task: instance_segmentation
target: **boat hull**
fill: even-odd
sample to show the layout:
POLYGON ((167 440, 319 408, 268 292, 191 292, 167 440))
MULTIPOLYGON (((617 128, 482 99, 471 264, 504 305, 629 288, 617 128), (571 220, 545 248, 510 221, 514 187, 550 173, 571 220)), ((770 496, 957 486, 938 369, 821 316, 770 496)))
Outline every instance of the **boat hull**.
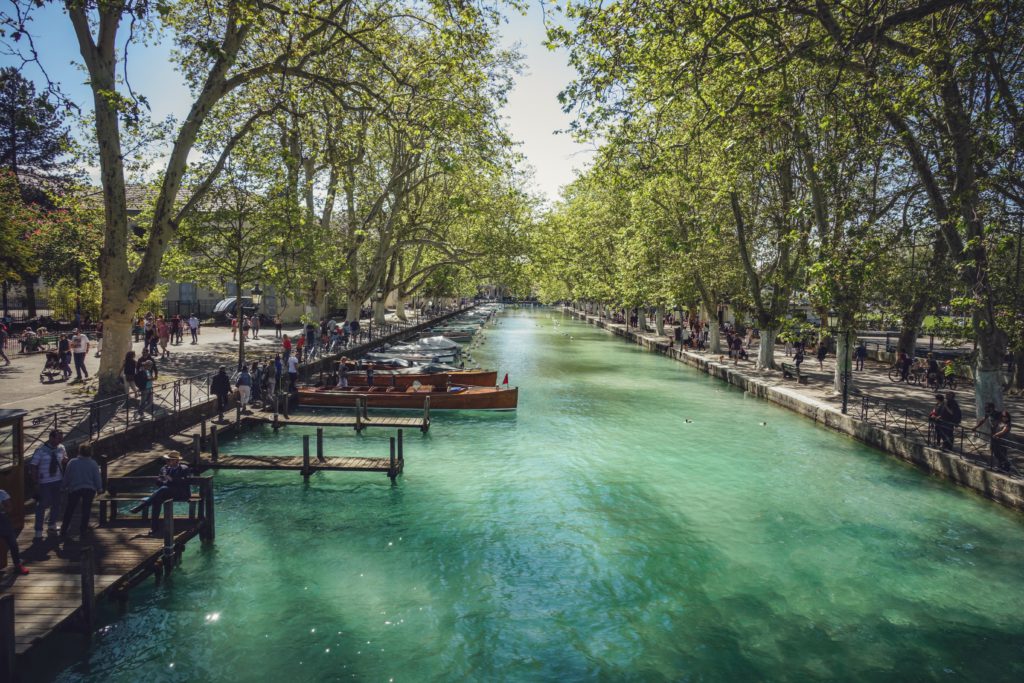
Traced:
MULTIPOLYGON (((497 383, 497 371, 480 371, 469 370, 465 371, 454 371, 446 373, 416 374, 392 374, 386 371, 375 372, 373 384, 376 387, 388 387, 393 386, 401 389, 405 389, 418 382, 422 385, 446 386, 450 384, 460 386, 494 387, 497 383)), ((367 386, 366 372, 349 371, 347 377, 350 386, 367 386)))
POLYGON ((430 410, 515 410, 518 402, 518 388, 503 389, 498 387, 452 387, 455 391, 423 386, 417 390, 409 389, 402 391, 387 387, 375 387, 371 390, 358 387, 350 387, 343 389, 317 388, 298 388, 298 404, 304 406, 329 407, 354 407, 359 400, 365 400, 368 408, 419 410, 424 409, 425 399, 430 396, 430 410))

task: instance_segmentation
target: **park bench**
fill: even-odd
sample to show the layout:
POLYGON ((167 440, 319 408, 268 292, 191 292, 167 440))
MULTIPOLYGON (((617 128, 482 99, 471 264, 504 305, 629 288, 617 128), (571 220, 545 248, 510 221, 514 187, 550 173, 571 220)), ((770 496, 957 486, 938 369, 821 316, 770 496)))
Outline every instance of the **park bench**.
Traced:
MULTIPOLYGON (((129 504, 131 508, 146 499, 157 486, 157 477, 112 477, 106 482, 107 493, 97 496, 95 500, 99 503, 99 520, 101 525, 118 518, 120 504, 129 504)), ((188 518, 192 520, 202 516, 203 507, 199 504, 204 501, 202 491, 198 493, 191 491, 188 500, 172 501, 176 503, 188 503, 188 518)), ((151 507, 147 506, 142 511, 142 519, 148 521, 151 507)), ((202 482, 201 478, 192 477, 188 479, 190 486, 194 486, 202 482)))
POLYGON ((798 367, 795 364, 783 362, 781 365, 784 379, 796 379, 799 384, 807 384, 807 377, 801 374, 798 367))

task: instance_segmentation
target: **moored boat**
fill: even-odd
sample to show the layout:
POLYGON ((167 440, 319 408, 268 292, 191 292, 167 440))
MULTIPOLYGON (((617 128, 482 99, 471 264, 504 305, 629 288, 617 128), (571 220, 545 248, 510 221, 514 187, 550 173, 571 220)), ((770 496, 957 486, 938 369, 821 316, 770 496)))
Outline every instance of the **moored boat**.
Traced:
POLYGON ((305 406, 330 407, 354 407, 359 400, 365 400, 367 408, 420 410, 424 409, 425 399, 429 397, 430 410, 516 410, 518 399, 518 388, 492 387, 415 385, 404 389, 393 387, 351 387, 339 388, 317 387, 299 387, 298 392, 298 404, 305 406))
MULTIPOLYGON (((461 370, 448 370, 441 372, 415 372, 416 368, 410 368, 404 371, 380 370, 374 372, 373 386, 388 387, 394 386, 403 389, 411 386, 416 382, 425 385, 445 386, 449 385, 494 387, 497 383, 497 371, 477 369, 461 370)), ((349 370, 345 375, 350 386, 367 386, 366 372, 361 370, 349 370)))

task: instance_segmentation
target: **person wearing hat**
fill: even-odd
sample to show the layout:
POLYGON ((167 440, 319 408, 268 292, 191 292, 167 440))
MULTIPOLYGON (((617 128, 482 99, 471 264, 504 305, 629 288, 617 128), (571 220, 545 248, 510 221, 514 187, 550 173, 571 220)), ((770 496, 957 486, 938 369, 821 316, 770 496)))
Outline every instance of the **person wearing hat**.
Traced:
POLYGON ((213 395, 217 397, 218 404, 219 420, 224 421, 224 413, 231 390, 230 379, 227 374, 225 366, 220 366, 218 373, 212 378, 210 386, 210 390, 213 395))
POLYGON ((139 513, 148 506, 151 506, 151 530, 150 535, 155 536, 159 533, 160 517, 164 502, 168 500, 185 501, 189 500, 191 492, 188 482, 189 472, 188 466, 181 462, 181 455, 175 451, 164 457, 167 462, 162 468, 157 478, 160 485, 152 494, 131 509, 131 513, 139 513))

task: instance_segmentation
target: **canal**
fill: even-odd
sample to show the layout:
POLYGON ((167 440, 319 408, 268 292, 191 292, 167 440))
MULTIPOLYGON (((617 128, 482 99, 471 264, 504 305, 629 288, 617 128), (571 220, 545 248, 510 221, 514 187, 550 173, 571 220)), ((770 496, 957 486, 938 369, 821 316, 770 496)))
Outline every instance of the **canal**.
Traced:
MULTIPOLYGON (((214 681, 699 680, 704 681, 811 680, 1024 680, 1024 523, 1015 514, 692 370, 547 310, 506 312, 475 355, 521 388, 517 414, 437 414, 429 435, 406 434, 406 472, 394 489, 383 475, 337 473, 316 475, 306 487, 297 473, 218 473, 218 536, 214 548, 190 547, 171 581, 135 588, 126 611, 106 607, 103 630, 87 648, 74 635, 57 638, 36 649, 29 664, 39 681, 214 681)), ((327 431, 327 454, 385 455, 387 435, 327 431)), ((246 436, 239 452, 300 453, 300 427, 246 436)))

